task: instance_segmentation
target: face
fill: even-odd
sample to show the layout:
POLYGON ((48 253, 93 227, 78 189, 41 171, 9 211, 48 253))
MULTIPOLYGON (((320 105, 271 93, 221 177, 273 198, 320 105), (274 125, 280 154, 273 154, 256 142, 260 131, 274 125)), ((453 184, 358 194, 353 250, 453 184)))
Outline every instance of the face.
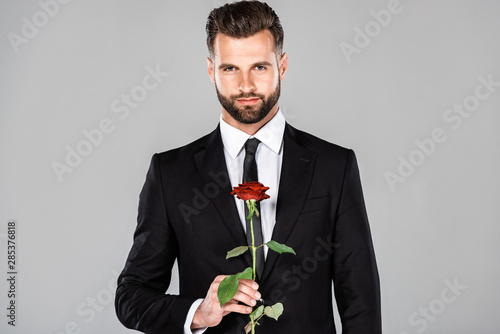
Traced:
POLYGON ((232 119, 241 124, 254 124, 260 122, 270 115, 271 111, 276 111, 278 107, 278 101, 280 94, 280 85, 287 68, 287 58, 285 53, 279 60, 275 52, 273 37, 267 29, 247 38, 234 38, 218 33, 214 43, 214 55, 212 60, 208 58, 208 72, 216 87, 216 92, 223 109, 232 119))

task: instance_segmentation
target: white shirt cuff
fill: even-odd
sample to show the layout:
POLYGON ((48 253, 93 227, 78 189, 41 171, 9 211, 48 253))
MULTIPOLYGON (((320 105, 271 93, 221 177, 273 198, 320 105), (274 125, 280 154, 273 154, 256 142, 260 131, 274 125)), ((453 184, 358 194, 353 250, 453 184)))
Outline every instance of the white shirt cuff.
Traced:
POLYGON ((207 327, 199 329, 195 329, 193 330, 190 328, 196 311, 200 304, 202 303, 203 299, 198 299, 192 304, 186 317, 186 320, 184 326, 184 334, 200 334, 205 332, 207 328, 207 327))

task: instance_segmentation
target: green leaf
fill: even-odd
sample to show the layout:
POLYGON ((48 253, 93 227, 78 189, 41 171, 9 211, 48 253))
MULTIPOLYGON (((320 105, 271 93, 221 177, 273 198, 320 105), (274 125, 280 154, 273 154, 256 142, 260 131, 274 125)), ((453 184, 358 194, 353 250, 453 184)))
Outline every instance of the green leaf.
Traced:
POLYGON ((257 216, 258 217, 260 217, 260 214, 256 206, 254 209, 255 213, 257 216))
POLYGON ((249 212, 248 217, 247 215, 246 220, 250 220, 255 212, 259 217, 259 214, 256 208, 256 204, 255 200, 248 200, 246 201, 249 212))
POLYGON ((233 298, 236 293, 238 289, 239 282, 238 280, 237 273, 236 275, 232 275, 228 276, 225 278, 223 280, 220 284, 217 292, 217 296, 221 307, 226 303, 233 298))
POLYGON ((217 296, 221 307, 226 303, 233 298, 236 293, 238 289, 239 283, 239 279, 252 279, 252 267, 248 267, 242 272, 238 273, 234 275, 226 276, 220 284, 217 292, 217 296))
POLYGON ((249 246, 240 246, 238 247, 237 247, 232 250, 227 252, 227 254, 226 259, 227 259, 238 256, 246 252, 249 248, 249 246))
POLYGON ((295 251, 292 248, 285 245, 272 240, 271 240, 265 244, 272 250, 280 254, 285 253, 291 253, 295 255, 296 255, 295 251))
POLYGON ((245 326, 244 330, 245 328, 245 334, 247 334, 251 332, 251 322, 250 322, 245 326))
POLYGON ((239 279, 252 279, 252 277, 253 271, 251 267, 247 267, 244 271, 237 274, 235 275, 237 275, 239 279))
POLYGON ((254 319, 258 319, 263 313, 264 309, 264 305, 262 305, 260 306, 253 311, 250 316, 252 317, 253 315, 254 319))
POLYGON ((246 216, 246 220, 248 220, 252 219, 254 212, 254 211, 253 207, 249 209, 249 213, 247 217, 246 216))
POLYGON ((264 312, 267 316, 272 318, 276 320, 278 320, 279 316, 283 313, 284 308, 282 303, 277 303, 272 306, 267 306, 264 311, 264 312))

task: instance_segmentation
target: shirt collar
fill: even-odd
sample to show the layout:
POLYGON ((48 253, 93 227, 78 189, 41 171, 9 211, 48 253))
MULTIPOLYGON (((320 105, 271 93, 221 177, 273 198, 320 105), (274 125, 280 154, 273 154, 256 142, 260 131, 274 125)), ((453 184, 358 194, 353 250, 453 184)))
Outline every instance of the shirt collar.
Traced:
POLYGON ((232 158, 235 159, 248 139, 254 137, 264 144, 277 154, 280 152, 282 144, 285 125, 285 119, 280 108, 274 117, 261 128, 260 128, 256 134, 252 136, 242 131, 231 126, 222 119, 222 114, 220 117, 220 127, 223 144, 226 149, 232 158))

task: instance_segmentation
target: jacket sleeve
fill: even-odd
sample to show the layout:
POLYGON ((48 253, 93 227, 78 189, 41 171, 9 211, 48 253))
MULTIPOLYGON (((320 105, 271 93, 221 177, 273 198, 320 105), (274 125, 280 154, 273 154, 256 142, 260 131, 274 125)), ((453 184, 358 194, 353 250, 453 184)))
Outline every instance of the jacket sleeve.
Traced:
POLYGON ((354 152, 349 150, 341 193, 341 197, 337 213, 334 234, 334 241, 337 245, 333 258, 333 273, 334 289, 338 308, 342 323, 342 333, 349 334, 378 334, 382 332, 381 325, 380 294, 379 279, 373 246, 362 191, 358 168, 354 152))
POLYGON ((181 296, 165 294, 170 284, 172 266, 179 253, 177 239, 173 229, 168 220, 163 189, 163 185, 159 163, 159 157, 156 153, 152 159, 145 183, 140 194, 137 225, 134 235, 134 242, 123 270, 118 280, 115 302, 115 307, 118 318, 124 326, 150 334, 183 333, 183 327, 189 309, 196 298, 186 298, 181 296))

